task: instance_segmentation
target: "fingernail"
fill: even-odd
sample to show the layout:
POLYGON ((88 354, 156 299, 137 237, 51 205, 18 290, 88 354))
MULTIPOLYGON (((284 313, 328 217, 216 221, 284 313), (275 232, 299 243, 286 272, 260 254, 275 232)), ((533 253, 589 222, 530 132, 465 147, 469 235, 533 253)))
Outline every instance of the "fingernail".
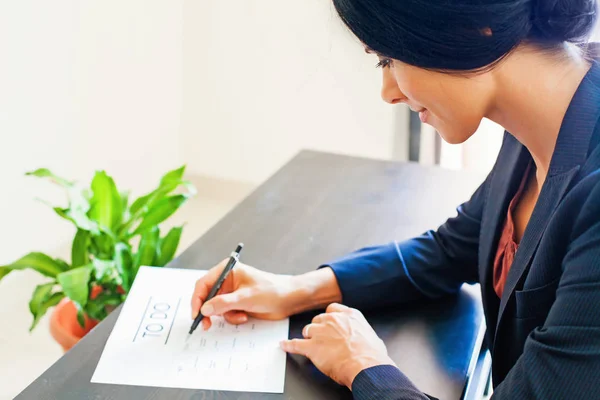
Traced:
POLYGON ((202 314, 205 316, 211 316, 214 311, 214 307, 210 304, 205 304, 202 308, 202 314))

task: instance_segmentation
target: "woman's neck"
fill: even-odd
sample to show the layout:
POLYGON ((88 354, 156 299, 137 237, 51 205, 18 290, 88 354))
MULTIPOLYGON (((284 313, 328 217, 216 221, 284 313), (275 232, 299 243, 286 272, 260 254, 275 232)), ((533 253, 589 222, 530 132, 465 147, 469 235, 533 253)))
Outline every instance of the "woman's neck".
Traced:
POLYGON ((554 54, 530 47, 524 46, 518 49, 494 70, 495 94, 493 103, 488 114, 488 118, 501 125, 528 149, 535 163, 538 192, 545 180, 563 119, 573 96, 590 67, 590 63, 571 45, 566 45, 554 54))

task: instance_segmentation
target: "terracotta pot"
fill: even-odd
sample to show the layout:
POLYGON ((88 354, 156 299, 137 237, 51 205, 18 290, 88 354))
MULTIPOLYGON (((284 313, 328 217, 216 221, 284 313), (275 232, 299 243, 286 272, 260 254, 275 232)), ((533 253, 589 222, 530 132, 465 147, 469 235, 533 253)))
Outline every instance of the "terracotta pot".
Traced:
MULTIPOLYGON (((85 316, 85 327, 82 328, 77 320, 77 310, 71 299, 64 298, 54 309, 51 315, 50 326, 50 332, 52 336, 61 346, 65 352, 71 349, 75 344, 95 327, 100 322, 85 316)), ((97 286, 92 289, 91 297, 94 298, 101 292, 101 288, 97 286)))
POLYGON ((66 353, 69 350, 82 338, 98 324, 98 321, 85 317, 85 327, 82 329, 77 320, 77 310, 74 304, 68 298, 64 298, 54 309, 51 316, 50 325, 50 332, 53 337, 61 346, 66 353))

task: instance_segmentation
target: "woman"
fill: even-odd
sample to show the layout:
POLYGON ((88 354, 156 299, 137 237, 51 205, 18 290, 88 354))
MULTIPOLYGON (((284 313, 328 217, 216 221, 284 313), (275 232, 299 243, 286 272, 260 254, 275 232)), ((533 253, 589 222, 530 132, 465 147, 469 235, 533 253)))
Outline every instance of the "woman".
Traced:
MULTIPOLYGON (((284 318, 304 310, 327 308, 302 330, 304 338, 282 342, 283 350, 306 356, 324 373, 352 390, 356 399, 427 399, 389 359, 385 346, 356 308, 365 309, 452 294, 465 282, 481 284, 488 338, 493 360, 494 399, 551 399, 600 398, 600 66, 574 44, 588 36, 598 15, 596 0, 454 0, 446 3, 438 0, 334 0, 335 8, 346 25, 378 59, 383 72, 382 98, 389 103, 407 103, 449 143, 462 143, 474 133, 485 116, 507 129, 494 169, 468 202, 458 207, 458 215, 436 229, 411 240, 363 249, 301 276, 279 276, 240 264, 225 284, 222 293, 209 302, 203 303, 224 264, 214 267, 196 286, 192 302, 193 314, 201 310, 205 316, 223 314, 231 323, 243 323, 250 316, 268 319, 284 318)), ((210 327, 210 319, 203 320, 204 328, 210 327)))

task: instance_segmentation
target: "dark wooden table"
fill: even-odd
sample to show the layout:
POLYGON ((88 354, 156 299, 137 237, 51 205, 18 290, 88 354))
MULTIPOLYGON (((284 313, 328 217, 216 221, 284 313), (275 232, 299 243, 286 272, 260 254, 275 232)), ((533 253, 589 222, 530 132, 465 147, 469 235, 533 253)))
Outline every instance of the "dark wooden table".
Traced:
MULTIPOLYGON (((237 242, 245 242, 243 261, 268 271, 296 274, 315 269, 319 265, 360 247, 408 238, 438 226, 455 213, 455 208, 469 197, 483 177, 431 167, 371 160, 307 151, 299 154, 244 200, 172 263, 170 267, 208 269, 230 252, 237 242)), ((387 345, 391 356, 406 375, 422 390, 441 399, 456 399, 473 396, 464 389, 478 386, 478 377, 474 375, 481 344, 484 322, 477 287, 465 286, 459 295, 423 304, 412 304, 365 315, 387 345)), ((16 399, 90 400, 95 399, 311 399, 351 399, 350 392, 329 380, 302 357, 288 356, 284 394, 221 392, 95 384, 90 381, 106 341, 119 314, 120 307, 21 393, 16 399)), ((292 317, 289 337, 300 337, 302 326, 311 319, 312 313, 292 317)))

